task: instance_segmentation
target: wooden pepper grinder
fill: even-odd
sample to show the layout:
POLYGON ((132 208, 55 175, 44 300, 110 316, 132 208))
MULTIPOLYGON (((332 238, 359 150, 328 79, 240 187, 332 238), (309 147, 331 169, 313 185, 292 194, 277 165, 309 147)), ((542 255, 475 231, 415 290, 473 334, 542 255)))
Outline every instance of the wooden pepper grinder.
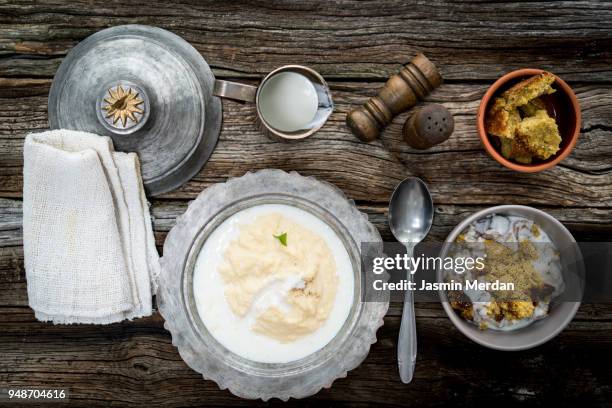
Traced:
POLYGON ((372 141, 379 137, 382 130, 390 123, 394 116, 407 110, 413 106, 442 83, 442 77, 433 63, 423 54, 419 53, 396 74, 391 77, 386 83, 377 96, 370 98, 364 105, 349 112, 346 121, 347 125, 356 136, 362 140, 368 142, 372 141))

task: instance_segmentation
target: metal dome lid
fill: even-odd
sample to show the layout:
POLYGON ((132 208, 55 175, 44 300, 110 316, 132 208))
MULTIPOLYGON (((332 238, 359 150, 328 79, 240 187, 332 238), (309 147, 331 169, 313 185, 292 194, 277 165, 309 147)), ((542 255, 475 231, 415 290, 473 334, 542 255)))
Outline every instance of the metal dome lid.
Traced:
POLYGON ((199 172, 210 156, 216 144, 220 131, 222 112, 220 99, 212 95, 215 78, 204 58, 188 43, 180 37, 163 29, 141 25, 122 25, 102 30, 88 37, 71 50, 60 66, 54 78, 49 97, 48 113, 50 127, 85 131, 111 137, 117 150, 138 153, 143 181, 147 194, 158 195, 179 187, 199 172))

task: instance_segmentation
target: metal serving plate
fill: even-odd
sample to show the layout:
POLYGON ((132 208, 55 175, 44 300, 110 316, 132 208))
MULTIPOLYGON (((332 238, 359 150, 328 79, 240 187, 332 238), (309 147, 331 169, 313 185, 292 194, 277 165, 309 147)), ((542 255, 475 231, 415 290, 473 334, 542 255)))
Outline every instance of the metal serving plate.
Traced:
POLYGON ((335 187, 312 178, 306 178, 294 173, 289 174, 279 170, 263 170, 213 186, 201 193, 178 220, 166 239, 158 290, 158 303, 160 312, 166 321, 165 326, 172 334, 174 344, 187 364, 206 378, 215 381, 221 389, 228 389, 236 395, 246 398, 267 400, 271 398, 301 398, 314 394, 324 387, 329 387, 335 379, 346 376, 347 372, 359 365, 367 355, 371 344, 376 341, 376 331, 382 324, 388 306, 387 302, 361 302, 362 280, 359 243, 364 242, 382 242, 378 232, 345 196, 335 187), (294 206, 311 213, 328 224, 342 241, 350 256, 355 276, 354 301, 348 317, 340 331, 331 342, 315 353, 296 361, 275 364, 254 362, 229 351, 212 336, 201 320, 194 301, 193 284, 194 267, 202 246, 213 231, 230 216, 244 209, 263 204, 284 204, 294 206))
POLYGON ((149 195, 157 195, 179 187, 198 173, 211 154, 217 142, 221 124, 221 104, 219 98, 213 96, 214 75, 203 57, 188 43, 180 37, 164 29, 140 25, 122 25, 99 31, 84 40, 71 50, 60 66, 54 78, 49 97, 48 113, 50 127, 84 131, 112 137, 116 150, 138 153, 144 185, 149 195), (116 91, 119 85, 126 93, 128 89, 141 100, 133 116, 120 120, 107 116, 109 91, 116 91))

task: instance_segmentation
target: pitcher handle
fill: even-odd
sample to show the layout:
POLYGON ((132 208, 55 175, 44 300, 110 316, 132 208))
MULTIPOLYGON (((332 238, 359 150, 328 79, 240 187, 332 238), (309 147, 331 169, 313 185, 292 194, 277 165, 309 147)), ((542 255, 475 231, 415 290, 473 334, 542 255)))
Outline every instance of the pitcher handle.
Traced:
POLYGON ((219 80, 215 80, 213 91, 213 95, 225 98, 246 102, 255 102, 257 90, 257 86, 248 85, 231 81, 219 80))

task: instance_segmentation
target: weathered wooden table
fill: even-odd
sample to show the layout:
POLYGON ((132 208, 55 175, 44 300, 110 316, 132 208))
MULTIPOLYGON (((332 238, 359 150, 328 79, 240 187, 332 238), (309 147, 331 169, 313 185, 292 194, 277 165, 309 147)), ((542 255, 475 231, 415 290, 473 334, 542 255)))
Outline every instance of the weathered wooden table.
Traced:
MULTIPOLYGON (((609 240, 612 234, 612 4, 608 2, 538 2, 520 3, 460 2, 456 3, 391 1, 387 2, 242 2, 92 1, 0 2, 0 386, 68 387, 72 403, 90 406, 148 404, 229 406, 263 403, 238 399, 188 368, 178 355, 159 315, 111 326, 55 326, 37 321, 28 307, 21 234, 22 146, 26 132, 47 129, 47 98, 52 77, 68 50, 87 36, 106 27, 132 22, 163 27, 185 38, 203 54, 218 77, 254 81, 277 66, 293 62, 314 67, 330 82, 337 108, 323 130, 304 142, 287 145, 270 141, 256 130, 254 106, 223 101, 224 117, 220 140, 210 161, 192 181, 152 202, 156 235, 160 250, 166 234, 191 199, 210 184, 262 168, 292 169, 336 184, 366 212, 387 240, 392 240, 386 221, 387 202, 394 186, 407 175, 421 176, 430 186, 436 206, 435 222, 430 239, 442 239, 463 218, 477 209, 498 204, 527 204, 546 210, 563 222, 579 240, 609 240), (486 87, 504 73, 520 67, 538 67, 552 71, 568 81, 578 96, 583 116, 581 139, 570 157, 551 170, 536 174, 519 174, 501 167, 484 153, 476 132, 475 112, 486 87), (450 140, 428 151, 416 151, 403 144, 400 133, 405 114, 395 120, 379 141, 365 145, 349 133, 343 121, 350 107, 365 100, 418 51, 424 51, 439 67, 447 82, 427 99, 447 106, 455 117, 456 129, 450 140)), ((488 350, 471 342, 457 331, 437 304, 416 305, 419 353, 414 383, 402 385, 397 374, 395 351, 401 308, 393 304, 367 360, 357 369, 310 399, 289 402, 296 405, 454 405, 459 406, 561 403, 565 405, 612 405, 612 373, 609 362, 612 340, 612 305, 583 305, 572 323, 556 339, 531 351, 508 353, 488 350)))

